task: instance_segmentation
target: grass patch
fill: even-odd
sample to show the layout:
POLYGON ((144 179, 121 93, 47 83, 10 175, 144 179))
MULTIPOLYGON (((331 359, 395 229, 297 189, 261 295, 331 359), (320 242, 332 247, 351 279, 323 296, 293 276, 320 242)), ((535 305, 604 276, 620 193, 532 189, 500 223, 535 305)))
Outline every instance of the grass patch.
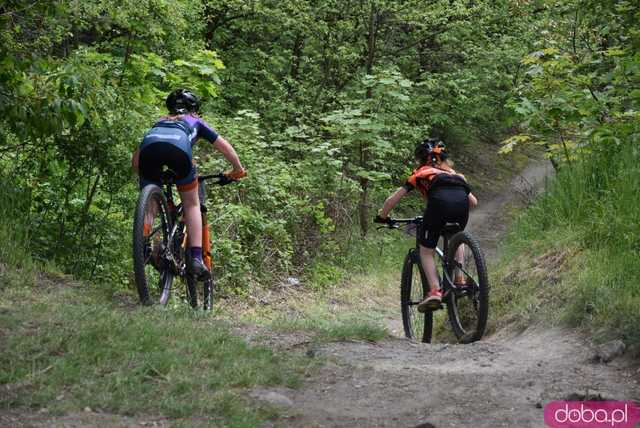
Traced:
MULTIPOLYGON (((403 257, 413 244, 413 239, 399 231, 381 230, 372 229, 366 239, 361 237, 359 229, 354 229, 344 239, 343 245, 344 249, 340 251, 336 251, 333 256, 318 257, 307 270, 304 280, 315 291, 322 291, 338 284, 343 284, 349 282, 356 277, 365 275, 372 276, 401 269, 402 259, 395 256, 403 257)), ((406 210, 406 216, 419 215, 419 210, 406 210)))
POLYGON ((388 336, 390 332, 384 318, 399 318, 399 282, 404 254, 412 244, 411 240, 396 232, 380 232, 371 235, 368 239, 354 245, 351 253, 340 260, 340 265, 336 266, 325 260, 324 265, 332 267, 329 275, 322 275, 321 282, 316 275, 305 275, 300 286, 271 290, 255 290, 251 300, 245 301, 231 299, 219 302, 217 307, 223 317, 232 320, 240 319, 247 323, 260 325, 269 329, 284 332, 303 331, 312 335, 314 340, 321 342, 347 340, 379 341, 388 336))
POLYGON ((194 312, 185 307, 181 310, 164 310, 156 308, 125 310, 112 305, 86 289, 66 288, 36 294, 32 288, 15 288, 2 292, 0 323, 3 327, 0 337, 4 351, 0 356, 0 383, 9 393, 0 397, 0 406, 7 408, 46 408, 55 413, 79 411, 86 407, 123 415, 153 414, 171 418, 177 423, 195 418, 205 421, 202 425, 254 427, 270 413, 249 407, 242 398, 241 390, 258 385, 282 385, 293 387, 299 384, 301 376, 309 367, 303 357, 280 355, 265 347, 250 345, 231 334, 226 326, 201 313, 194 312))
MULTIPOLYGON (((282 317, 282 313, 292 313, 282 307, 270 308, 265 311, 259 311, 250 315, 253 322, 260 322, 266 320, 270 328, 286 331, 303 330, 315 334, 315 340, 323 342, 329 341, 350 340, 380 341, 391 333, 387 320, 392 319, 400 319, 399 294, 400 278, 403 261, 407 251, 414 245, 414 238, 399 231, 373 231, 366 240, 359 238, 353 242, 349 253, 336 262, 342 272, 340 278, 334 282, 323 283, 319 286, 313 282, 315 277, 305 278, 312 285, 287 301, 284 306, 290 306, 295 303, 295 316, 282 317)), ((402 334, 398 330, 393 334, 402 334)))
POLYGON ((35 266, 28 249, 28 230, 29 220, 25 213, 29 212, 29 201, 30 193, 27 189, 17 188, 14 184, 13 178, 0 175, 0 290, 15 283, 33 282, 35 271, 35 266))
POLYGON ((376 342, 385 338, 388 336, 388 330, 380 321, 360 315, 350 314, 335 316, 328 314, 317 313, 311 316, 295 318, 277 318, 270 323, 270 327, 274 329, 287 332, 306 331, 314 333, 314 339, 319 342, 324 342, 348 340, 360 340, 372 342, 376 342))
POLYGON ((594 333, 596 340, 619 338, 639 350, 640 345, 640 331, 637 327, 640 322, 640 283, 637 279, 640 273, 640 206, 637 202, 637 191, 640 186, 640 150, 629 143, 596 155, 592 155, 564 167, 546 193, 517 220, 507 242, 503 258, 494 277, 492 308, 495 317, 526 323, 533 319, 543 319, 587 328, 594 333))
POLYGON ((508 325, 518 328, 525 328, 531 324, 543 319, 550 324, 559 324, 566 309, 566 303, 571 294, 565 281, 574 276, 581 266, 577 259, 582 256, 575 244, 575 237, 570 229, 539 237, 533 241, 518 240, 517 235, 511 236, 500 261, 490 271, 493 287, 491 291, 491 313, 489 329, 494 330, 499 327, 508 325), (520 246, 515 243, 523 244, 527 242, 528 246, 520 246))

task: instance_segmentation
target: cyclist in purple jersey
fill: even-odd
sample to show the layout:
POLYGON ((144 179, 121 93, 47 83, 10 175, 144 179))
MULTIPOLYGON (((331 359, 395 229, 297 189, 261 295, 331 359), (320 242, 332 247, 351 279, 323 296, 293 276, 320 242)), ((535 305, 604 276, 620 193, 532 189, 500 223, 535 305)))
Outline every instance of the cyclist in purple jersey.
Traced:
POLYGON ((194 114, 184 115, 183 120, 192 127, 195 131, 195 136, 191 140, 192 145, 199 139, 204 139, 210 142, 215 142, 219 136, 216 131, 211 128, 205 121, 198 117, 193 115, 194 114))
POLYGON ((132 160, 133 167, 140 175, 140 189, 149 184, 160 185, 164 166, 170 169, 176 174, 176 183, 183 205, 185 222, 187 226, 189 251, 191 256, 190 272, 200 279, 204 279, 210 274, 202 259, 202 220, 199 205, 197 171, 192 158, 192 147, 199 139, 205 139, 229 161, 233 167, 232 171, 225 173, 229 178, 239 179, 247 175, 233 147, 203 120, 197 115, 199 108, 199 99, 192 93, 183 89, 178 89, 169 94, 165 102, 170 114, 156 123, 145 135, 141 144, 134 154, 132 160))

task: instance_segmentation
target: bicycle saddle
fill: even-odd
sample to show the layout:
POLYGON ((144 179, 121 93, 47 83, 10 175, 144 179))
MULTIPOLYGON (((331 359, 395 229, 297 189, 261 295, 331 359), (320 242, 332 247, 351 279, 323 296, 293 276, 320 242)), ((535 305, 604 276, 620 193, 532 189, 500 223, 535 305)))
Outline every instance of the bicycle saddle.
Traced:
POLYGON ((458 232, 462 230, 462 227, 457 223, 446 223, 443 229, 443 233, 448 234, 453 234, 458 232))
POLYGON ((172 170, 170 169, 166 169, 162 172, 161 179, 163 184, 170 184, 174 183, 177 178, 177 174, 172 170))

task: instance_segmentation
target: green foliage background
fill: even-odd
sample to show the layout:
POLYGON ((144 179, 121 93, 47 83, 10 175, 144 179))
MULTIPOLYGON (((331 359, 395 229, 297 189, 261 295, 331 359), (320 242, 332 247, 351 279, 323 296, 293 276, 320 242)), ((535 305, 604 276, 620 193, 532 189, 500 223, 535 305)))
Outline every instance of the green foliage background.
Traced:
MULTIPOLYGON (((327 271, 367 233, 374 207, 389 188, 400 183, 409 171, 413 145, 429 132, 444 136, 454 154, 463 148, 472 154, 474 141, 505 142, 503 152, 518 144, 539 144, 561 170, 585 156, 622 152, 638 141, 639 66, 638 5, 629 1, 513 1, 323 0, 319 1, 227 0, 57 0, 45 2, 8 0, 0 8, 0 162, 6 206, 21 207, 2 230, 28 238, 28 252, 38 259, 53 263, 80 278, 126 286, 131 282, 130 244, 131 218, 138 187, 128 159, 145 131, 163 112, 163 99, 172 88, 185 85, 203 96, 203 117, 236 147, 250 176, 232 188, 209 190, 217 276, 224 287, 242 292, 256 282, 267 283, 292 273, 327 271)), ((202 143, 197 158, 200 170, 214 172, 225 167, 219 156, 202 143)), ((579 196, 593 190, 579 188, 579 196)))
POLYGON ((639 311, 640 287, 637 280, 640 254, 640 205, 637 200, 640 179, 640 4, 629 1, 583 1, 551 2, 536 25, 541 37, 533 39, 534 50, 522 60, 526 76, 510 103, 522 122, 521 133, 505 141, 504 151, 508 151, 516 144, 537 144, 547 152, 557 169, 557 177, 544 195, 518 219, 506 247, 508 263, 501 278, 507 285, 495 295, 497 305, 529 318, 537 313, 591 328, 598 340, 609 340, 613 335, 640 349, 639 311), (511 278, 518 278, 516 288, 511 278), (541 278, 540 271, 548 273, 541 278))
MULTIPOLYGON (((522 23, 509 17, 520 8, 508 2, 416 1, 271 1, 199 0, 87 1, 61 0, 46 2, 7 1, 0 7, 1 45, 0 92, 0 163, 7 184, 25 197, 24 215, 31 254, 81 278, 126 285, 130 282, 130 247, 131 215, 138 187, 128 161, 144 132, 163 112, 163 99, 173 87, 188 86, 204 98, 204 117, 237 148, 250 176, 236 187, 209 191, 215 242, 215 258, 222 284, 242 291, 254 280, 269 281, 291 272, 299 272, 315 258, 343 253, 366 231, 379 190, 400 182, 409 169, 410 153, 416 141, 431 130, 451 137, 452 147, 480 137, 497 141, 508 126, 504 104, 526 46, 514 37, 522 23)), ((225 167, 204 143, 198 155, 200 171, 214 171, 225 167)))

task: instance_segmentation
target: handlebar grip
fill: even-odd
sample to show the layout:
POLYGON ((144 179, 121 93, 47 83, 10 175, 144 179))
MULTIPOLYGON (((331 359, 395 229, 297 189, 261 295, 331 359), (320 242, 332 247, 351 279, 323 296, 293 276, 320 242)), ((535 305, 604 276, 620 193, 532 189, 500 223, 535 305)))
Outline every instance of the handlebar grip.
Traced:
POLYGON ((224 174, 221 174, 219 179, 217 183, 218 184, 222 186, 230 184, 237 181, 238 180, 233 179, 229 177, 224 174))
POLYGON ((225 185, 238 181, 228 177, 223 173, 217 173, 219 174, 215 174, 199 176, 198 179, 201 182, 209 180, 217 180, 213 183, 215 184, 222 185, 225 185))
POLYGON ((242 169, 244 170, 238 172, 234 171, 225 172, 224 175, 229 178, 233 180, 238 180, 242 178, 247 176, 247 174, 246 170, 242 169))

